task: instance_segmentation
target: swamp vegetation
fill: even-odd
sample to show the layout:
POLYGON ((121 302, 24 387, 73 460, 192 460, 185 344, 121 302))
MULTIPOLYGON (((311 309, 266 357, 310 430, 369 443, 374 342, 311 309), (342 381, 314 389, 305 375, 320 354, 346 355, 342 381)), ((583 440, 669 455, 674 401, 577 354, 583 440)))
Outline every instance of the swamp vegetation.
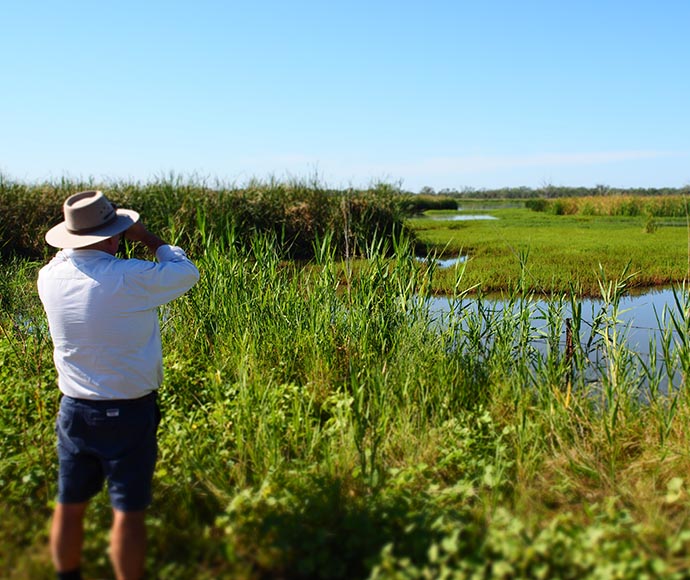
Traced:
MULTIPOLYGON (((596 258, 621 249, 633 230, 643 239, 669 234, 656 248, 687 244, 686 229, 673 225, 647 233, 638 216, 626 233, 616 234, 616 221, 588 215, 594 236, 610 250, 600 253, 594 241, 581 252, 582 270, 594 270, 602 311, 591 324, 583 324, 577 293, 551 291, 549 302, 534 306, 543 288, 560 289, 546 276, 533 283, 547 250, 535 250, 541 220, 546 242, 566 239, 575 247, 579 221, 565 235, 547 220, 576 218, 523 209, 496 210, 497 222, 465 222, 453 233, 472 234, 454 241, 422 218, 411 227, 402 200, 388 187, 344 194, 269 183, 215 197, 199 186, 166 182, 108 187, 119 204, 139 209, 150 226, 186 247, 202 273, 199 285, 161 311, 166 373, 160 396, 163 416, 153 504, 149 516, 148 574, 159 579, 266 578, 687 578, 690 565, 690 499, 688 439, 690 431, 690 298, 682 280, 687 269, 687 254, 682 254, 672 306, 659 313, 659 334, 645 359, 629 348, 620 318, 621 299, 637 282, 634 242, 626 260, 600 268, 596 258), (482 279, 472 271, 482 258, 481 249, 509 238, 515 252, 505 252, 503 298, 510 306, 496 312, 484 299, 484 286, 501 269, 491 270, 482 279), (420 245, 434 247, 437 234, 439 250, 474 251, 468 261, 448 270, 415 260, 420 245), (292 206, 303 203, 300 219, 324 211, 309 231, 305 222, 288 237, 292 206), (443 288, 449 314, 437 321, 428 304, 443 288), (567 347, 561 341, 567 323, 574 339, 567 347), (463 307, 471 294, 474 307, 463 307)), ((84 183, 29 187, 0 182, 4 229, 0 281, 0 483, 3 490, 0 524, 0 576, 12 579, 53 577, 46 544, 55 491, 54 419, 59 398, 45 318, 35 290, 36 273, 48 255, 39 243, 43 232, 59 219, 60 201, 84 183)), ((88 511, 84 569, 88 576, 108 576, 107 546, 110 511, 105 493, 98 496, 88 511)))
MULTIPOLYGON (((519 285, 542 295, 574 294, 580 296, 598 296, 601 269, 614 277, 626 269, 635 274, 629 281, 629 288, 641 289, 681 283, 687 278, 689 270, 688 222, 685 217, 669 217, 590 215, 559 215, 522 208, 490 208, 481 209, 481 214, 498 218, 493 220, 462 220, 438 219, 457 215, 458 211, 432 211, 408 221, 419 245, 440 257, 465 256, 464 281, 470 286, 479 285, 485 293, 498 293, 519 285)), ((444 294, 452 287, 454 272, 441 270, 435 280, 435 291, 444 294)), ((463 214, 472 216, 472 210, 464 210, 463 214)))

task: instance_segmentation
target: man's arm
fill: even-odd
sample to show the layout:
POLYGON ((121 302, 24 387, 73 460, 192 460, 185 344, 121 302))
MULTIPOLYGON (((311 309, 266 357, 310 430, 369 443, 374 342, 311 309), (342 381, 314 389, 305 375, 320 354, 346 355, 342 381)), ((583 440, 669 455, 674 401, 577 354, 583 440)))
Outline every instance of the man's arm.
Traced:
POLYGON ((144 244, 157 260, 152 262, 136 260, 124 261, 129 269, 127 275, 130 284, 144 290, 152 306, 160 306, 182 295, 194 285, 199 279, 199 272, 195 265, 191 262, 181 248, 169 244, 147 230, 141 222, 137 222, 124 232, 126 239, 144 244))
POLYGON ((146 246, 150 253, 155 256, 159 247, 168 244, 160 238, 147 230, 141 221, 138 221, 126 230, 124 234, 126 239, 137 242, 139 242, 146 246))

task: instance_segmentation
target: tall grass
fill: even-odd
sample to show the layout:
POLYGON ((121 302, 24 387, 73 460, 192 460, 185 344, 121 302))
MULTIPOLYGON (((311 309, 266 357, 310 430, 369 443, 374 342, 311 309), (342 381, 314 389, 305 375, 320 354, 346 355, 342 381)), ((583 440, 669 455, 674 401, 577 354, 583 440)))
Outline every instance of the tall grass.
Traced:
MULTIPOLYGON (((690 368, 687 291, 679 287, 676 309, 659 318, 673 323, 657 361, 643 361, 626 346, 624 329, 616 322, 628 279, 601 280, 602 311, 593 328, 585 328, 576 299, 564 296, 543 306, 523 282, 507 295, 502 309, 481 296, 469 302, 462 263, 455 268, 454 293, 444 314, 432 310, 430 299, 436 267, 418 267, 409 238, 373 236, 360 248, 367 261, 340 260, 336 232, 319 234, 310 264, 286 263, 276 232, 255 232, 240 244, 238 227, 215 228, 204 212, 195 207, 193 233, 201 279, 191 291, 162 310, 166 379, 161 391, 160 459, 155 476, 155 500, 150 512, 149 572, 157 578, 357 578, 502 577, 683 577, 690 546, 683 528, 688 514, 686 433, 690 420, 684 373, 690 368), (574 334, 573 349, 566 354, 563 339, 567 316, 574 334), (661 386, 661 368, 670 369, 674 384, 667 391, 661 386)), ((0 429, 3 520, 0 529, 0 568, 3 578, 52 577, 44 543, 56 483, 52 428, 58 397, 45 322, 34 291, 37 262, 4 260, 0 274, 0 429)), ((101 493, 89 512, 85 565, 89 575, 107 575, 108 500, 101 493)))
POLYGON ((658 196, 623 195, 569 197, 554 199, 530 199, 525 202, 526 207, 535 211, 544 211, 558 215, 572 215, 577 214, 589 216, 626 216, 630 217, 639 216, 684 218, 688 215, 689 201, 686 195, 674 194, 658 196))
POLYGON ((246 247, 255 234, 271 235, 281 256, 300 259, 312 259, 316 241, 330 235, 335 249, 339 254, 362 255, 370 238, 378 237, 389 238, 406 230, 403 220, 409 210, 409 196, 390 184, 380 183, 363 190, 330 190, 316 180, 264 181, 253 180, 243 186, 207 182, 197 178, 187 178, 172 174, 147 183, 119 181, 107 183, 79 182, 62 179, 56 182, 29 184, 12 181, 0 174, 0 251, 5 255, 45 256, 43 233, 62 219, 62 204, 68 195, 84 189, 102 189, 115 204, 137 210, 148 227, 157 232, 170 232, 173 238, 193 254, 201 253, 204 242, 210 239, 227 239, 229 232, 234 232, 233 242, 246 247), (200 217, 204 222, 204 232, 198 229, 200 217))

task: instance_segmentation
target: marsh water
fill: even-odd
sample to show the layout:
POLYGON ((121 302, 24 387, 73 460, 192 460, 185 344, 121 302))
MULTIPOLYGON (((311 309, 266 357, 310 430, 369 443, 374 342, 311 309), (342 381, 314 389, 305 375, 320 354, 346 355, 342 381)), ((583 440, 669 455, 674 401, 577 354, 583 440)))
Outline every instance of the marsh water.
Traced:
POLYGON ((417 257, 417 260, 421 262, 428 262, 433 261, 436 267, 443 269, 448 268, 454 267, 458 263, 462 263, 467 260, 467 256, 462 255, 460 256, 441 258, 417 257))
POLYGON ((486 214, 472 214, 459 213, 455 214, 450 214, 434 216, 431 216, 431 219, 437 220, 452 221, 462 221, 485 220, 497 220, 498 218, 494 216, 486 214))
MULTIPOLYGON (((618 344, 629 351, 640 369, 651 364, 660 370, 660 374, 672 375, 674 386, 681 379, 676 369, 667 369, 668 351, 665 357, 663 346, 664 340, 673 349, 682 348, 688 336, 682 336, 675 324, 680 323, 680 328, 686 328, 688 303, 687 290, 664 288, 635 295, 627 295, 620 298, 616 308, 600 299, 583 299, 575 301, 575 308, 579 308, 579 331, 571 334, 572 338, 587 353, 593 368, 598 368, 605 359, 604 335, 610 338, 615 330, 618 344)), ((451 317, 475 317, 488 327, 505 316, 516 316, 521 309, 529 312, 531 344, 544 356, 549 348, 553 348, 553 336, 557 337, 558 347, 563 351, 566 347, 567 340, 566 319, 575 319, 578 313, 573 314, 573 304, 569 301, 531 300, 526 304, 499 298, 483 298, 479 301, 469 298, 458 301, 440 297, 430 298, 430 311, 435 325, 447 326, 451 321, 451 317)), ((666 390, 669 381, 666 377, 663 381, 666 390)), ((597 380, 593 373, 591 380, 597 380)))

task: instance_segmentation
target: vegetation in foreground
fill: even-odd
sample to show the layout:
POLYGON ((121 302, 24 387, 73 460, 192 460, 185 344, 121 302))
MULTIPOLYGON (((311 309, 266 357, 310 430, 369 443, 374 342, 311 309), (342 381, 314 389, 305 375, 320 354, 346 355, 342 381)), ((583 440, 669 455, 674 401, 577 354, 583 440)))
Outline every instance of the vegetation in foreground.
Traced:
MULTIPOLYGON (((566 298, 556 299, 537 313, 526 286, 513 286, 509 307, 499 312, 477 300, 475 309, 463 305, 463 268, 457 268, 448 314, 440 320, 425 300, 434 284, 435 267, 419 269, 409 243, 397 237, 393 262, 384 242, 370 244, 358 275, 334 257, 337 248, 327 236, 315 248, 314 269, 285 264, 271 237, 256 236, 247 244, 213 236, 201 227, 196 259, 202 275, 199 285, 163 312, 167 375, 162 391, 161 457, 155 477, 148 567, 152 578, 244 578, 686 578, 690 560, 687 432, 690 427, 690 398, 686 379, 690 364, 690 297, 679 287, 675 309, 660 313, 661 341, 650 350, 658 357, 644 360, 628 349, 618 319, 620 297, 631 280, 599 278, 603 309, 592 327, 582 326, 574 300, 574 345, 567 353, 562 344, 566 298)), ((55 491, 54 419, 58 398, 46 325, 34 288, 38 262, 8 259, 0 271, 0 484, 3 490, 0 529, 0 576, 11 579, 52 577, 46 546, 48 520, 55 491)), ((88 513, 85 572, 93 578, 109 574, 106 553, 109 506, 102 494, 88 513)))

